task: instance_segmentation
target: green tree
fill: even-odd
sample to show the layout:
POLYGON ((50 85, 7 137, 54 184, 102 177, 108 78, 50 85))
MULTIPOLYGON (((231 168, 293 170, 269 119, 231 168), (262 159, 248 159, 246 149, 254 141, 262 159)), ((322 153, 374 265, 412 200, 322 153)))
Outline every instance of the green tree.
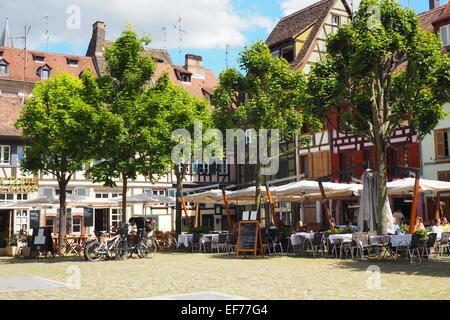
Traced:
MULTIPOLYGON (((292 69, 286 60, 273 57, 268 48, 263 42, 259 41, 247 48, 240 54, 238 62, 243 73, 233 68, 228 69, 222 72, 219 78, 220 82, 213 99, 215 121, 217 126, 223 129, 239 128, 246 129, 254 129, 256 134, 251 137, 256 143, 256 156, 257 160, 255 164, 256 196, 255 206, 258 212, 260 211, 261 201, 262 169, 263 165, 260 158, 261 149, 262 145, 259 138, 262 129, 278 129, 280 137, 287 141, 292 141, 297 134, 300 138, 300 130, 304 121, 309 123, 313 129, 321 125, 309 115, 304 113, 300 107, 303 103, 306 86, 305 78, 300 71, 292 69)), ((270 155, 278 158, 279 155, 270 155)))
POLYGON ((42 81, 37 83, 33 91, 33 97, 27 100, 18 120, 15 125, 22 130, 25 138, 29 139, 29 147, 21 163, 21 167, 25 172, 51 174, 57 178, 60 193, 59 236, 59 243, 63 245, 63 239, 66 233, 66 188, 74 173, 84 169, 84 165, 99 156, 103 146, 110 143, 109 137, 116 135, 119 131, 120 125, 120 120, 113 116, 100 104, 95 96, 96 88, 94 77, 90 71, 85 71, 81 80, 65 73, 61 73, 54 76, 47 82, 42 81))
POLYGON ((108 107, 111 113, 122 119, 122 126, 120 134, 113 136, 114 140, 104 154, 100 162, 93 166, 89 172, 94 182, 102 182, 107 186, 116 187, 115 179, 122 178, 122 221, 126 223, 127 188, 129 179, 136 179, 139 174, 154 180, 160 175, 165 174, 170 156, 161 152, 163 150, 158 146, 160 141, 156 138, 161 127, 155 122, 159 111, 158 106, 148 109, 146 103, 149 84, 155 69, 155 63, 151 58, 143 54, 144 46, 150 43, 150 39, 146 37, 140 37, 128 26, 114 43, 105 50, 104 54, 107 64, 108 75, 97 79, 101 89, 99 96, 108 107))
MULTIPOLYGON (((160 112, 154 121, 158 123, 160 129, 157 136, 159 141, 159 152, 167 155, 171 157, 169 170, 173 170, 176 180, 176 232, 181 234, 182 209, 180 201, 181 194, 183 187, 183 182, 195 151, 201 149, 196 147, 192 140, 194 136, 195 123, 201 123, 200 134, 212 127, 212 122, 210 106, 206 99, 200 99, 193 96, 181 87, 173 84, 166 73, 158 79, 155 86, 148 91, 146 103, 147 112, 159 107, 160 112), (185 148, 178 153, 174 151, 176 146, 181 143, 187 143, 185 148), (172 138, 173 133, 177 131, 183 130, 186 136, 172 138), (172 156, 175 152, 177 157, 172 156), (179 157, 178 161, 175 159, 179 157)), ((199 140, 199 146, 203 146, 205 141, 199 140)), ((213 143, 212 139, 205 142, 213 143)))
POLYGON ((339 130, 355 134, 375 144, 379 195, 378 204, 379 232, 386 233, 386 210, 387 150, 392 135, 406 119, 421 138, 432 130, 444 116, 443 104, 449 100, 450 88, 450 59, 442 53, 441 45, 436 35, 421 30, 418 17, 412 10, 403 8, 395 1, 385 0, 363 0, 351 24, 342 25, 336 33, 327 39, 327 57, 315 65, 310 74, 308 85, 309 103, 313 112, 325 117, 336 111, 339 119, 339 130))

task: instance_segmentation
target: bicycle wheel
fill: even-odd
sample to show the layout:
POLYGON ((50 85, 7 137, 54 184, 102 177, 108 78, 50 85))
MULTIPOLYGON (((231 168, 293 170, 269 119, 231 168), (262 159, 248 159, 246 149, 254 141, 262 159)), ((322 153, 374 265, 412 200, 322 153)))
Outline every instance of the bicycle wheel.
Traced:
POLYGON ((120 260, 119 261, 128 259, 131 255, 131 251, 132 251, 131 247, 129 244, 128 240, 123 238, 119 240, 114 249, 115 251, 115 256, 116 260, 120 260))
POLYGON ((141 258, 151 258, 156 254, 157 248, 157 244, 155 240, 150 238, 145 238, 141 240, 136 249, 137 255, 141 258))
POLYGON ((101 243, 97 241, 94 241, 86 245, 84 252, 86 252, 84 254, 87 259, 88 260, 94 262, 104 259, 105 255, 105 251, 101 243))

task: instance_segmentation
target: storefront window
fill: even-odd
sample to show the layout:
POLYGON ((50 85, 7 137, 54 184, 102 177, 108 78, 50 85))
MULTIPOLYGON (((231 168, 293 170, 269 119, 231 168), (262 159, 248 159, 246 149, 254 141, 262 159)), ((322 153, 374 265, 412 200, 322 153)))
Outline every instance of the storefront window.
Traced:
POLYGON ((72 232, 75 233, 80 233, 81 231, 82 218, 79 216, 75 216, 74 218, 73 216, 72 227, 72 232))

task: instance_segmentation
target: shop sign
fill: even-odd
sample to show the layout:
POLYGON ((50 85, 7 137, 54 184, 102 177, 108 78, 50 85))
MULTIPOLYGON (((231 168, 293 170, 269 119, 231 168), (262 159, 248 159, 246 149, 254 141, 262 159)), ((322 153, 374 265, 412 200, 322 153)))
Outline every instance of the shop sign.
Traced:
POLYGON ((5 178, 0 178, 0 193, 26 193, 38 191, 38 180, 34 177, 30 178, 20 177, 7 177, 5 178))

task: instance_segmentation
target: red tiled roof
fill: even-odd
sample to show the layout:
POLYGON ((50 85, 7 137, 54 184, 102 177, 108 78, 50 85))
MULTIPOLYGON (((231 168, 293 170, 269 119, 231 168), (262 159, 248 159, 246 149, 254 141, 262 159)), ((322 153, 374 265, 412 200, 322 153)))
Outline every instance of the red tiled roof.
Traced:
POLYGON ((428 11, 421 13, 418 15, 422 25, 423 30, 428 31, 435 32, 435 24, 438 22, 448 19, 450 19, 450 0, 449 1, 446 5, 444 5, 440 6, 428 11))
POLYGON ((201 79, 193 75, 192 75, 190 83, 185 83, 178 80, 175 73, 175 69, 185 69, 184 67, 166 64, 161 63, 157 63, 155 72, 153 76, 153 81, 155 81, 164 73, 162 72, 167 72, 170 80, 175 84, 183 88, 194 96, 201 98, 205 97, 203 90, 209 94, 214 92, 214 88, 217 86, 218 82, 214 74, 211 70, 205 69, 205 74, 204 79, 201 79))
POLYGON ((5 138, 5 137, 12 138, 17 138, 22 136, 22 131, 15 128, 14 124, 18 119, 20 110, 22 106, 22 100, 19 96, 0 95, 0 112, 1 116, 0 127, 0 137, 5 138))
MULTIPOLYGON (((70 74, 78 77, 80 73, 87 69, 89 69, 95 73, 95 68, 91 57, 79 56, 33 51, 29 50, 27 53, 27 64, 26 81, 31 82, 36 82, 41 80, 37 72, 39 68, 47 64, 51 69, 51 75, 52 75, 59 71, 65 71, 70 74), (44 62, 42 63, 34 61, 33 56, 40 56, 44 57, 44 62), (68 63, 68 59, 78 61, 78 66, 70 66, 68 63)), ((2 52, 3 59, 9 63, 7 75, 0 75, 0 80, 4 79, 22 81, 24 80, 24 74, 25 58, 24 60, 25 51, 22 49, 6 47, 0 47, 0 52, 2 52)))

